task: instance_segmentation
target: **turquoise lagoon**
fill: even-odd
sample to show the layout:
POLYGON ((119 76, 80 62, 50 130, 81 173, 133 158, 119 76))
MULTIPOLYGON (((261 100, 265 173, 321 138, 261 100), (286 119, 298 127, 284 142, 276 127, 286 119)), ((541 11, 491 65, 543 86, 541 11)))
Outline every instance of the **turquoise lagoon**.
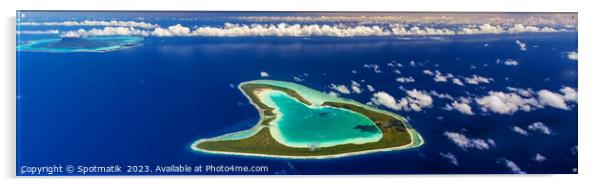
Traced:
POLYGON ((111 37, 91 37, 75 38, 71 37, 55 38, 35 40, 24 43, 17 46, 17 51, 53 52, 61 53, 68 52, 105 52, 123 49, 132 47, 139 46, 144 39, 143 37, 127 36, 113 36, 111 37))
POLYGON ((275 109, 278 114, 275 120, 271 121, 270 131, 273 137, 282 144, 292 147, 327 147, 341 144, 354 143, 358 144, 378 141, 382 136, 382 132, 370 119, 363 115, 349 110, 325 106, 308 106, 285 93, 281 91, 271 90, 261 94, 260 99, 267 105, 275 109))

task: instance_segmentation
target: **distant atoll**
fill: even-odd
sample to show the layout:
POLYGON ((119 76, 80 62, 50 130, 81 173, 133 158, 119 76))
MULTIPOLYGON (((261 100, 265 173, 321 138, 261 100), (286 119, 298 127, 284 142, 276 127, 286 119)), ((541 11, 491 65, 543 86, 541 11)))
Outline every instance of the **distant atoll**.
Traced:
POLYGON ((113 36, 109 37, 67 37, 44 39, 22 42, 17 47, 17 51, 47 52, 61 53, 72 52, 106 52, 129 48, 142 45, 143 37, 131 36, 113 36))
POLYGON ((292 158, 329 158, 391 150, 409 149, 417 147, 423 144, 423 140, 416 130, 409 125, 406 119, 398 115, 347 99, 334 97, 298 84, 288 82, 268 80, 255 80, 241 83, 238 87, 256 108, 261 118, 256 125, 249 129, 216 137, 198 140, 190 147, 195 150, 212 153, 292 158))

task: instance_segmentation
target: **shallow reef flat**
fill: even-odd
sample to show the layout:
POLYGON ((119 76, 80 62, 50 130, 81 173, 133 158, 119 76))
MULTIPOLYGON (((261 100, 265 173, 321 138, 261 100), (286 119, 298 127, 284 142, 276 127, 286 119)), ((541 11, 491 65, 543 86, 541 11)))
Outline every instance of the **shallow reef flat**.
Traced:
POLYGON ((239 88, 259 112, 260 119, 256 125, 249 129, 216 137, 198 140, 191 146, 193 150, 212 153, 274 157, 295 158, 329 158, 391 150, 407 149, 417 147, 423 144, 421 136, 408 123, 406 119, 396 114, 375 108, 352 100, 331 96, 295 83, 270 80, 256 80, 240 83, 239 88))
POLYGON ((77 52, 108 52, 142 45, 143 37, 129 36, 113 36, 109 37, 88 37, 82 38, 68 37, 44 39, 29 41, 23 43, 17 46, 17 51, 46 52, 60 53, 77 52))

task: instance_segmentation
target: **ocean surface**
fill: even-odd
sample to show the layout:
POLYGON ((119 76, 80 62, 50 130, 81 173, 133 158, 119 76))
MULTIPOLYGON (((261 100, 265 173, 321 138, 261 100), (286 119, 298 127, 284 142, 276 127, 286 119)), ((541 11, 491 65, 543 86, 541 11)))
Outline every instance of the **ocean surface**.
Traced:
MULTIPOLYGON (((567 59, 565 52, 577 50, 577 32, 535 33, 431 37, 353 37, 347 38, 323 37, 146 37, 140 46, 107 52, 80 52, 58 53, 17 51, 17 169, 22 165, 78 164, 83 165, 158 165, 183 164, 246 165, 269 166, 269 172, 255 174, 407 174, 482 173, 513 173, 503 161, 511 160, 526 173, 575 173, 577 169, 577 106, 568 111, 549 107, 527 112, 519 111, 511 115, 483 112, 473 104, 474 116, 443 109, 449 101, 433 97, 433 106, 419 112, 384 109, 405 116, 426 142, 418 148, 329 159, 290 159, 212 154, 193 151, 189 146, 197 140, 247 129, 255 125, 259 114, 236 87, 241 82, 260 79, 268 79, 295 82, 322 92, 332 91, 331 84, 351 84, 352 79, 363 85, 370 84, 377 91, 384 91, 398 98, 405 95, 400 86, 406 89, 430 90, 455 96, 486 95, 491 90, 506 91, 507 87, 558 90, 565 86, 577 88, 577 62, 567 59), (460 86, 437 82, 422 72, 426 69, 466 76, 475 74, 495 79, 489 84, 460 86), (460 148, 444 135, 445 132, 459 132, 471 138, 493 139, 495 143, 485 150, 460 148), (512 126, 526 127, 536 122, 543 122, 552 130, 552 134, 530 133, 527 137, 511 130, 512 126), (495 63, 499 59, 514 59, 520 62, 516 67, 495 63), (516 39, 528 44, 528 51, 518 50, 516 39), (410 76, 417 81, 402 84, 395 79, 410 76), (451 163, 443 155, 449 153, 454 154, 458 164, 451 163), (537 162, 532 158, 537 154, 545 155, 546 162, 537 162), (379 74, 365 64, 376 64, 381 68, 379 74), (389 67, 391 62, 400 63, 403 67, 389 67), (261 77, 260 72, 268 72, 270 77, 261 77)), ((369 103, 374 93, 365 89, 362 93, 338 94, 362 103, 369 103)), ((22 35, 19 40, 33 40, 58 36, 22 35)), ((226 174, 250 174, 246 173, 221 173, 226 174)), ((159 22, 168 25, 171 21, 159 22)))

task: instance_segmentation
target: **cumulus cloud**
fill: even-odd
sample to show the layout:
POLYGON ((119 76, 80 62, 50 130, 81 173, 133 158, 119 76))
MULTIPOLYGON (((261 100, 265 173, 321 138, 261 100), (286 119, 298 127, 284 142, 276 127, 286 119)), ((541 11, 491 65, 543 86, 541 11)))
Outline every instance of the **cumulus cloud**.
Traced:
POLYGON ((497 162, 503 164, 513 172, 513 173, 518 174, 526 174, 526 172, 522 171, 522 169, 514 162, 505 158, 501 158, 500 160, 499 158, 497 162))
POLYGON ((463 97, 458 98, 460 99, 455 100, 450 96, 449 95, 449 99, 453 100, 451 104, 446 104, 446 106, 442 109, 449 110, 455 110, 463 114, 470 115, 474 115, 474 111, 473 113, 472 108, 470 105, 471 99, 463 97))
POLYGON ((17 31, 16 34, 60 34, 60 31, 58 30, 53 29, 51 30, 29 30, 17 31))
POLYGON ((578 59, 578 52, 576 51, 571 51, 567 53, 567 58, 571 60, 577 61, 578 59))
POLYGON ((423 108, 427 108, 432 107, 432 103, 433 101, 431 96, 427 93, 423 91, 419 91, 415 89, 411 90, 406 90, 407 96, 397 100, 392 96, 385 92, 378 92, 373 95, 371 102, 376 105, 381 105, 394 110, 417 111, 422 111, 423 108))
POLYGON ((578 98, 578 94, 576 90, 574 88, 568 87, 564 86, 566 87, 561 88, 560 92, 563 94, 563 98, 568 101, 577 102, 578 98))
POLYGON ((439 93, 435 91, 430 91, 430 94, 438 98, 442 99, 446 99, 453 100, 453 97, 450 95, 446 93, 439 93))
POLYGON ((304 79, 296 76, 293 76, 293 79, 298 82, 300 82, 304 81, 304 79))
POLYGON ((537 162, 543 162, 547 160, 547 158, 539 153, 536 153, 536 155, 532 157, 533 160, 537 162))
POLYGON ((543 123, 541 122, 536 122, 528 126, 528 129, 534 132, 537 132, 548 135, 551 134, 551 129, 543 123))
POLYGON ((480 105, 481 109, 486 112, 489 111, 500 114, 512 114, 518 110, 527 111, 527 112, 542 106, 533 98, 524 98, 519 95, 515 93, 507 93, 494 91, 490 91, 487 96, 476 98, 476 103, 480 105))
POLYGON ((475 75, 473 73, 472 77, 465 77, 464 80, 466 83, 474 85, 477 85, 481 83, 485 83, 487 84, 494 80, 492 79, 494 78, 489 78, 481 76, 475 75))
POLYGON ((460 33, 469 34, 493 34, 507 32, 500 26, 496 26, 489 24, 483 24, 477 27, 470 27, 462 28, 460 32, 460 33))
POLYGON ((445 75, 440 72, 437 69, 435 72, 435 76, 434 78, 435 82, 447 82, 447 79, 450 78, 454 78, 454 76, 450 73, 445 74, 445 75))
MULTIPOLYGON (((494 26, 489 24, 484 24, 477 27, 470 26, 466 26, 458 28, 454 26, 449 28, 438 28, 411 26, 396 24, 365 26, 367 25, 323 24, 290 24, 286 23, 272 24, 244 24, 226 23, 222 26, 211 26, 189 27, 178 24, 165 27, 150 23, 129 21, 68 21, 66 22, 22 22, 21 25, 26 25, 35 26, 39 25, 56 26, 95 26, 137 28, 145 29, 143 31, 153 36, 164 37, 190 37, 194 36, 205 37, 229 37, 252 36, 304 37, 315 36, 342 37, 369 36, 425 36, 481 34, 511 34, 527 32, 555 32, 566 31, 544 27, 526 26, 518 24, 511 27, 494 26)), ((141 32, 135 32, 129 35, 149 36, 147 35, 142 35, 141 32)))
POLYGON ((89 20, 86 20, 82 21, 75 21, 53 22, 22 22, 18 23, 19 25, 26 26, 100 26, 121 27, 135 27, 139 28, 150 29, 160 27, 158 26, 160 25, 143 22, 127 21, 101 21, 89 20))
POLYGON ((517 133, 522 135, 527 136, 528 134, 529 133, 525 130, 517 126, 513 126, 512 128, 511 126, 511 130, 512 130, 517 133))
POLYGON ((445 136, 451 141, 459 147, 464 150, 472 149, 485 150, 489 150, 491 146, 486 140, 477 138, 469 138, 462 134, 454 132, 450 132, 446 131, 442 134, 445 136))
POLYGON ((453 84, 461 86, 464 86, 463 82, 459 79, 457 78, 453 78, 452 81, 453 84))
POLYGON ((474 115, 473 110, 472 112, 471 106, 467 103, 459 102, 457 101, 453 101, 450 106, 448 103, 447 107, 454 109, 458 111, 463 114, 470 115, 474 115))
POLYGON ((261 71, 260 74, 261 77, 269 77, 270 76, 267 72, 263 71, 261 71))
POLYGON ((352 81, 352 83, 351 88, 353 92, 358 94, 362 93, 361 86, 360 84, 354 81, 352 81))
POLYGON ((376 73, 381 73, 382 71, 380 70, 380 66, 376 64, 364 64, 363 66, 366 68, 371 69, 376 73))
POLYGON ((513 25, 510 27, 505 28, 499 25, 492 25, 487 23, 477 26, 467 27, 461 28, 461 30, 457 32, 460 34, 490 34, 511 33, 515 33, 538 32, 558 32, 559 30, 553 28, 547 27, 540 27, 532 26, 528 25, 518 24, 513 25))
POLYGON ((503 63, 504 65, 511 66, 517 66, 519 64, 518 61, 511 59, 507 59, 504 61, 499 60, 501 59, 497 59, 496 63, 503 63))
POLYGON ((183 26, 180 24, 176 24, 178 25, 173 25, 166 28, 156 28, 152 31, 152 35, 155 36, 163 37, 182 36, 192 36, 191 29, 188 27, 183 26))
POLYGON ((569 102, 577 102, 577 91, 570 87, 565 86, 558 93, 543 89, 535 92, 531 89, 526 89, 510 87, 507 87, 510 93, 495 91, 489 91, 487 96, 478 97, 475 99, 483 111, 487 112, 488 111, 501 114, 512 114, 518 110, 527 112, 548 106, 565 110, 570 110, 569 102))
POLYGON ((77 37, 100 36, 149 36, 149 31, 137 29, 133 27, 105 27, 101 29, 94 28, 88 30, 80 29, 73 31, 68 31, 61 34, 64 37, 77 37))
POLYGON ((385 30, 379 26, 356 26, 334 25, 323 25, 313 24, 309 25, 293 24, 279 23, 281 24, 253 24, 249 25, 243 24, 237 24, 225 23, 223 27, 213 27, 209 26, 199 27, 193 30, 187 27, 179 25, 171 26, 165 29, 163 28, 157 28, 152 32, 159 36, 198 36, 221 37, 254 36, 286 36, 295 37, 318 36, 345 37, 362 36, 381 36, 390 35, 390 31, 385 30))
POLYGON ((526 43, 519 41, 521 40, 516 40, 515 42, 519 47, 521 51, 525 51, 527 50, 526 43))
POLYGON ((401 110, 402 108, 402 106, 394 97, 387 93, 382 91, 374 94, 372 99, 371 100, 372 103, 376 105, 382 105, 388 108, 395 110, 401 110))
POLYGON ((432 76, 435 74, 433 72, 427 69, 425 69, 424 71, 423 69, 423 74, 430 75, 428 76, 432 76))
POLYGON ((332 91, 328 92, 328 94, 329 96, 334 98, 338 97, 338 94, 336 92, 332 91))
POLYGON ((569 110, 570 109, 567 105, 563 95, 553 92, 544 89, 537 92, 539 102, 544 105, 545 105, 565 110, 569 110))
POLYGON ((410 83, 415 82, 415 79, 411 76, 407 77, 400 77, 396 79, 397 82, 404 83, 410 83))
POLYGON ((374 92, 375 90, 373 86, 368 84, 367 86, 366 84, 367 89, 371 92, 374 92))
POLYGON ((534 94, 534 91, 530 88, 525 89, 512 87, 507 87, 507 91, 508 90, 512 92, 516 93, 524 97, 531 97, 532 94, 534 94))
MULTIPOLYGON (((431 70, 425 69, 424 71, 423 69, 423 74, 431 76, 433 76, 434 81, 437 82, 447 82, 449 78, 450 79, 456 79, 454 75, 450 73, 446 73, 446 74, 439 72, 441 71, 436 70, 433 73, 431 70)), ((458 82, 456 81, 454 81, 454 84, 458 84, 458 82)), ((460 84, 462 84, 460 80, 460 84)))
POLYGON ((332 84, 331 83, 330 88, 339 92, 339 93, 346 94, 350 94, 351 92, 347 86, 345 85, 340 85, 332 84))
POLYGON ((441 157, 442 157, 447 160, 450 164, 457 166, 459 165, 459 163, 457 158, 454 154, 447 152, 449 153, 439 153, 441 157))
POLYGON ((553 29, 555 28, 543 27, 539 27, 527 25, 519 24, 515 24, 515 25, 509 28, 508 31, 508 32, 512 33, 516 33, 533 32, 556 32, 559 30, 553 29))

